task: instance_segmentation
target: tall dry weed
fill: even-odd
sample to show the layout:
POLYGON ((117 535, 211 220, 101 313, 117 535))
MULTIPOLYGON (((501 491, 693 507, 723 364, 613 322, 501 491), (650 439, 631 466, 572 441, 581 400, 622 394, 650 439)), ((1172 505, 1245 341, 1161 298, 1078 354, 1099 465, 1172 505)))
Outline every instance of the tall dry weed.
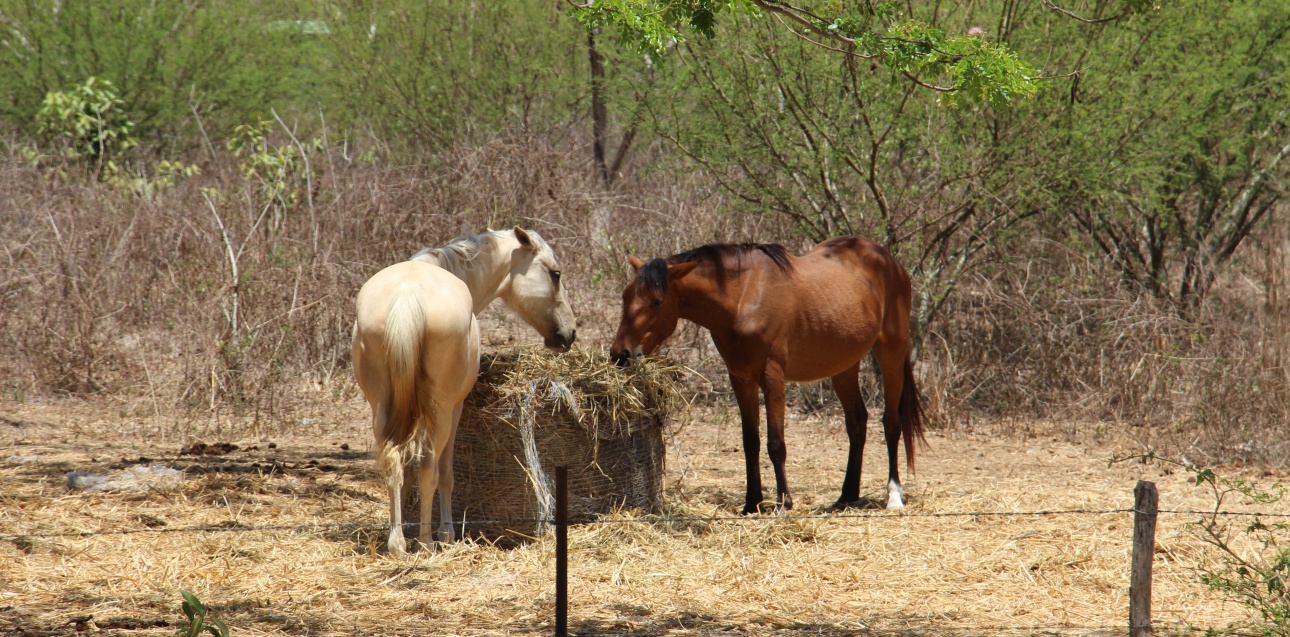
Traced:
MULTIPOLYGON (((616 319, 618 293, 627 276, 626 251, 664 255, 707 240, 774 239, 774 232, 754 237, 740 215, 722 214, 723 199, 699 179, 665 172, 630 176, 606 192, 591 177, 590 155, 578 137, 567 131, 541 138, 520 131, 479 146, 447 148, 412 164, 360 160, 352 147, 310 150, 308 177, 296 176, 286 187, 308 191, 266 202, 262 183, 238 168, 239 159, 230 155, 189 157, 202 168, 200 174, 141 196, 73 175, 62 179, 32 167, 13 154, 0 158, 0 245, 5 263, 0 283, 0 324, 16 346, 0 349, 0 383, 9 399, 72 395, 122 399, 142 415, 164 415, 175 424, 199 422, 252 434, 282 426, 313 404, 351 395, 349 349, 354 294, 369 276, 426 245, 438 245, 464 233, 519 224, 539 231, 555 246, 583 324, 579 335, 584 347, 606 347, 616 319), (611 234, 591 242, 587 219, 594 205, 611 209, 611 234), (267 209, 291 201, 266 223, 267 209)), ((513 321, 486 321, 489 329, 523 339, 526 332, 513 321)))

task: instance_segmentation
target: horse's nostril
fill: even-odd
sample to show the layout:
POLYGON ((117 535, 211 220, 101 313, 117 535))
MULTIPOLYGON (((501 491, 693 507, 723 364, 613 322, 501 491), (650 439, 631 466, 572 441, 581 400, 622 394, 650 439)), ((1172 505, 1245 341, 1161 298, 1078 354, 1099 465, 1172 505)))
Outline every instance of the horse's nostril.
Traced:
POLYGON ((568 339, 569 344, 572 344, 576 339, 577 330, 573 328, 570 332, 568 339))

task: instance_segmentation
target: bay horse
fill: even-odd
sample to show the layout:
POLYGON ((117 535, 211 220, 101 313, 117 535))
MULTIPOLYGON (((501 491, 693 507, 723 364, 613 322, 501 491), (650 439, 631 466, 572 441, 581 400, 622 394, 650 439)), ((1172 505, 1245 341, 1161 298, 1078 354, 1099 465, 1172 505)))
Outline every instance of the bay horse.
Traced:
POLYGON ((652 354, 675 330, 680 318, 707 328, 725 364, 740 412, 747 477, 744 514, 756 514, 763 499, 758 454, 759 438, 758 389, 764 394, 767 422, 767 451, 775 472, 778 505, 790 510, 793 504, 785 473, 785 381, 803 382, 829 378, 843 408, 850 446, 841 495, 834 506, 841 508, 858 501, 862 458, 868 415, 859 388, 860 363, 871 351, 881 376, 885 400, 883 420, 889 462, 888 509, 905 506, 897 462, 898 442, 903 434, 908 468, 915 471, 915 439, 923 440, 923 419, 914 381, 909 330, 912 296, 910 277, 885 247, 863 237, 848 236, 826 240, 801 257, 793 257, 779 244, 707 245, 646 263, 632 254, 627 257, 636 274, 622 294, 622 319, 609 353, 622 365, 635 356, 652 354))
POLYGON ((371 277, 358 292, 352 346, 353 365, 359 386, 371 406, 377 470, 385 480, 390 500, 388 551, 397 556, 406 552, 402 518, 402 501, 411 495, 403 476, 415 460, 420 462, 421 524, 419 538, 423 546, 430 546, 431 505, 436 489, 440 495, 440 540, 453 540, 452 497, 453 481, 452 450, 463 401, 477 380, 479 364, 479 335, 476 315, 498 297, 544 337, 546 347, 560 351, 567 350, 576 337, 575 319, 561 282, 561 272, 552 249, 537 233, 516 227, 508 231, 494 231, 461 237, 440 248, 423 248, 408 261, 391 265, 371 277))

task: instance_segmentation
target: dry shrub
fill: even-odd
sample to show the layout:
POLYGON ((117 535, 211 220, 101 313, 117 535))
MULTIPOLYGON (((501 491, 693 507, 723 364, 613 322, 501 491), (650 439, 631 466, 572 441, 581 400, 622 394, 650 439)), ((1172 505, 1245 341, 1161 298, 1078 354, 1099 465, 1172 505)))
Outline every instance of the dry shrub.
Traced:
MULTIPOLYGON (((556 249, 582 321, 580 347, 605 349, 617 319, 617 297, 628 271, 624 253, 665 254, 708 240, 772 239, 778 233, 750 237, 765 221, 722 212, 726 201, 698 177, 678 170, 629 175, 608 189, 595 185, 586 146, 570 128, 539 136, 519 130, 479 146, 449 147, 409 165, 359 159, 353 144, 309 151, 311 172, 293 175, 285 187, 295 194, 276 203, 266 197, 264 185, 238 169, 239 158, 228 155, 187 157, 202 173, 145 195, 124 192, 71 171, 63 177, 30 166, 13 151, 0 156, 0 246, 0 325, 17 346, 0 348, 0 386, 9 398, 91 394, 123 403, 124 412, 186 426, 204 423, 203 435, 263 434, 326 408, 328 401, 353 396, 349 357, 353 296, 371 274, 427 245, 440 245, 463 233, 518 224, 541 232, 556 249), (611 234, 601 244, 589 240, 588 217, 596 206, 608 208, 611 234)), ((484 331, 529 339, 529 328, 490 312, 484 331)), ((638 154, 665 163, 658 150, 641 146, 638 154)))
MULTIPOLYGON (((1103 433, 1108 423, 1135 439, 1145 448, 1154 448, 1201 463, 1284 463, 1290 456, 1287 420, 1290 415, 1290 379, 1284 357, 1288 348, 1286 312, 1249 296, 1245 278, 1237 275, 1218 288, 1202 312, 1192 313, 1123 285, 1108 284, 1104 269, 1046 245, 1015 267, 1003 267, 990 276, 980 275, 949 301, 942 320, 925 342, 922 368, 934 413, 942 422, 966 422, 973 414, 1090 422, 1093 433, 1103 433)), ((1277 268, 1274 262, 1258 258, 1242 265, 1248 269, 1277 268)), ((1275 285, 1259 292, 1275 299, 1275 285)), ((1265 252, 1265 258, 1285 258, 1265 252)))

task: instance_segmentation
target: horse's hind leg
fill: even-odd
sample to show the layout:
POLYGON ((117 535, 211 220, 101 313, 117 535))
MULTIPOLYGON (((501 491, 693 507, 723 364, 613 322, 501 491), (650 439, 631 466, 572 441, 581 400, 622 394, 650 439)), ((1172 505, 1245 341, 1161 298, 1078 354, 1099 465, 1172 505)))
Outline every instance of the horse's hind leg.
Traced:
POLYGON ((433 424, 425 436, 425 454, 421 461, 420 486, 422 496, 421 505, 421 523, 419 539, 424 546, 429 546, 433 536, 437 534, 439 541, 451 541, 453 537, 453 521, 451 507, 453 480, 451 471, 452 455, 452 446, 455 436, 455 427, 462 408, 458 405, 452 409, 434 409, 433 424), (433 497, 437 490, 439 494, 440 514, 438 533, 432 533, 431 516, 433 497))
POLYGON ((441 452, 437 429, 446 422, 440 419, 441 414, 436 413, 433 427, 425 436, 423 440, 423 453, 420 464, 419 487, 421 496, 420 507, 420 521, 418 538, 422 546, 428 548, 432 546, 433 533, 432 512, 434 496, 438 489, 440 478, 439 462, 441 452))
POLYGON ((453 466, 453 450, 455 442, 455 435, 462 411, 462 404, 459 403, 453 410, 450 433, 443 450, 439 455, 439 480, 440 522, 437 535, 442 542, 451 542, 454 538, 454 520, 452 510, 452 501, 455 482, 453 466))
POLYGON ((840 509, 859 500, 859 488, 862 471, 863 449, 865 444, 868 414, 860 391, 858 379, 859 362, 845 371, 831 378, 833 389, 843 407, 846 429, 849 440, 849 449, 846 470, 840 497, 833 507, 840 509))
POLYGON ((402 449, 398 446, 378 438, 378 471, 385 477, 389 499, 389 514, 390 530, 387 542, 387 549, 391 555, 399 556, 406 553, 406 543, 403 530, 401 491, 405 476, 402 449))
MULTIPOLYGON (((887 446, 889 464, 888 495, 887 509, 904 507, 903 488, 899 479, 898 460, 898 447, 901 436, 901 427, 899 419, 899 405, 904 382, 903 367, 907 351, 907 344, 901 342, 899 346, 879 344, 873 352, 881 373, 885 401, 883 417, 884 435, 887 446)), ((906 440, 907 445, 913 442, 906 440)))

